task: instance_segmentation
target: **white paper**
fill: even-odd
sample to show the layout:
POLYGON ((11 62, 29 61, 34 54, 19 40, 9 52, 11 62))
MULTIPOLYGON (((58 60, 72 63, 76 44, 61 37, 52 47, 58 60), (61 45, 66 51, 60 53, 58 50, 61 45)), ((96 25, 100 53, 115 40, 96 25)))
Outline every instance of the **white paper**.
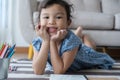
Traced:
POLYGON ((64 75, 66 74, 62 75, 52 74, 51 73, 50 80, 88 80, 82 75, 64 75))
POLYGON ((8 78, 49 78, 49 75, 45 74, 47 75, 42 75, 30 74, 19 73, 15 74, 17 73, 9 73, 8 76, 8 78))

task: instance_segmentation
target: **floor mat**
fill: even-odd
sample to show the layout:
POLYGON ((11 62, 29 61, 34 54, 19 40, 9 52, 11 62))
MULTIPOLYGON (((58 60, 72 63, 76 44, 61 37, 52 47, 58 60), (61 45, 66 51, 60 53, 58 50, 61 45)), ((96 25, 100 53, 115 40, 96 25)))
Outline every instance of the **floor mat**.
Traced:
MULTIPOLYGON (((11 61, 10 66, 14 68, 14 67, 17 69, 9 70, 8 76, 8 80, 39 80, 37 79, 42 80, 50 80, 49 77, 50 79, 50 74, 54 74, 53 73, 52 71, 46 71, 44 75, 35 75, 33 72, 32 65, 32 61, 27 59, 21 59, 19 60, 11 61)), ((108 80, 112 79, 113 77, 113 80, 120 80, 120 76, 119 78, 120 72, 120 61, 117 61, 113 66, 111 70, 95 69, 80 70, 79 72, 66 73, 66 75, 85 75, 91 80, 96 80, 93 78, 99 77, 97 78, 102 78, 101 79, 102 80, 103 77, 104 79, 104 77, 108 78, 108 80)), ((99 79, 97 79, 99 80, 101 80, 99 79)))

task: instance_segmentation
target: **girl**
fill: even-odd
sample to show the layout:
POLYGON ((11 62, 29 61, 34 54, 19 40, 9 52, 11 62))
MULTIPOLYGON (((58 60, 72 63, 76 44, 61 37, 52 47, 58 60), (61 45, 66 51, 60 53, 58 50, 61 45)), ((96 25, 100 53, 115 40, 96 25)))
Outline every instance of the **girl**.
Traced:
POLYGON ((78 28, 75 34, 71 31, 68 28, 71 22, 71 6, 66 2, 62 0, 43 0, 42 5, 41 3, 39 11, 40 15, 39 20, 40 18, 39 24, 35 29, 38 36, 37 38, 33 40, 34 51, 33 62, 33 69, 35 74, 43 74, 45 70, 46 64, 48 65, 48 64, 53 68, 53 72, 56 74, 62 74, 66 72, 73 71, 79 71, 80 69, 91 68, 100 68, 107 69, 111 68, 111 67, 114 62, 114 61, 111 57, 106 54, 100 53, 95 51, 91 48, 86 46, 81 42, 80 37, 78 37, 80 33, 80 29, 78 28))

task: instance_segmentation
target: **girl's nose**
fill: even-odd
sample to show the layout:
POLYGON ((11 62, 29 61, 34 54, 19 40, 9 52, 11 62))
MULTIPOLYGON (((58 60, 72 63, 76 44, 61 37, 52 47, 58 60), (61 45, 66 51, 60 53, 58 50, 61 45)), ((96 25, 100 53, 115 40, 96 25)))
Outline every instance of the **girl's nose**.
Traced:
POLYGON ((55 24, 55 20, 53 19, 49 19, 49 20, 48 24, 53 25, 55 24))

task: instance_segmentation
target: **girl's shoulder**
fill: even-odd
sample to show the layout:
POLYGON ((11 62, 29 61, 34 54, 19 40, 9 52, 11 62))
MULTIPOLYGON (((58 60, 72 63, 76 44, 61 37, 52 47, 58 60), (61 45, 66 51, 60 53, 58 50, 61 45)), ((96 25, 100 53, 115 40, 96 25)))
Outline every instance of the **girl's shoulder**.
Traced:
POLYGON ((78 42, 82 43, 79 37, 74 34, 71 30, 68 30, 68 34, 66 36, 64 40, 70 42, 78 42))
POLYGON ((79 37, 76 36, 72 31, 68 30, 68 33, 63 41, 61 45, 61 53, 65 53, 63 52, 68 51, 80 46, 81 46, 82 43, 79 37))
POLYGON ((32 43, 41 42, 42 42, 42 39, 39 37, 37 37, 33 39, 32 42, 32 43))
POLYGON ((34 48, 35 48, 38 52, 40 48, 42 43, 42 39, 39 37, 37 37, 33 39, 32 44, 34 48))
POLYGON ((38 40, 36 39, 42 40, 42 38, 38 36, 33 39, 34 40, 38 40))

